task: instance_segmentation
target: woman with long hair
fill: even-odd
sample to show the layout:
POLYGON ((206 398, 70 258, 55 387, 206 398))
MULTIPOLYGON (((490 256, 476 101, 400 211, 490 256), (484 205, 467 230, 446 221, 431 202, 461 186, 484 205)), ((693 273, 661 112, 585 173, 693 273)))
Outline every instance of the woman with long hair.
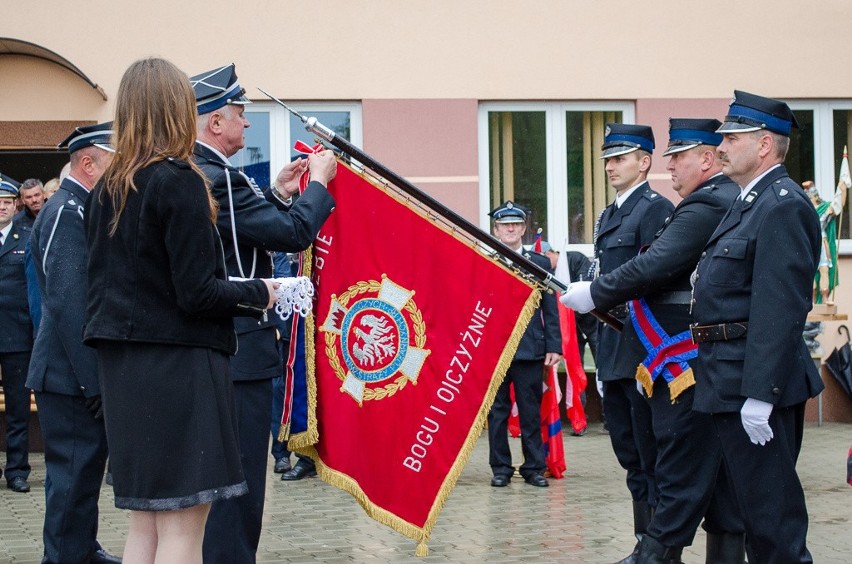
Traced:
POLYGON ((245 494, 247 490, 241 468, 233 412, 227 357, 237 351, 232 316, 260 315, 275 302, 274 283, 270 280, 227 281, 220 239, 215 228, 216 206, 204 178, 191 159, 196 133, 196 106, 187 76, 167 60, 151 58, 134 62, 123 75, 118 91, 114 124, 115 157, 95 189, 86 210, 88 251, 88 320, 83 339, 97 351, 116 507, 132 510, 123 562, 201 562, 201 545, 211 502, 245 494))

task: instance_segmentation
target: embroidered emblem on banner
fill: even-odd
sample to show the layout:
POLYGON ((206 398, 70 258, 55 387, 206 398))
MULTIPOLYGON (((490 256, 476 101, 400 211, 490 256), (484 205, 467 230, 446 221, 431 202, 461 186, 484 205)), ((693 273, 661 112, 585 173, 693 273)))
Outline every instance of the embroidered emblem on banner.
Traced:
POLYGON ((361 406, 365 400, 380 400, 393 396, 410 382, 416 385, 418 376, 430 351, 423 348, 426 341, 426 326, 413 298, 415 293, 393 282, 383 274, 381 282, 373 280, 356 283, 339 296, 332 295, 327 318, 319 330, 324 333, 325 346, 330 365, 342 383, 340 390, 348 394, 361 406))

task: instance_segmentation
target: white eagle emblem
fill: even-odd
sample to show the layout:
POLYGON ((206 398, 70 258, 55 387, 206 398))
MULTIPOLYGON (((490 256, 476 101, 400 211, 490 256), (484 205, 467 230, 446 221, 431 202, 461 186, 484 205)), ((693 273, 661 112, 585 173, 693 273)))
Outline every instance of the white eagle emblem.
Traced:
POLYGON ((397 349, 394 342, 395 334, 389 334, 393 329, 386 318, 379 318, 374 315, 366 315, 361 318, 359 326, 369 327, 369 333, 365 333, 360 327, 354 327, 353 332, 356 336, 356 340, 363 342, 363 347, 357 341, 353 346, 353 355, 364 364, 374 366, 377 361, 381 361, 395 354, 397 349))
POLYGON ((430 351, 424 348, 426 340, 426 327, 421 314, 413 300, 414 292, 398 285, 383 275, 381 283, 375 280, 356 283, 339 296, 333 295, 325 320, 319 330, 324 333, 325 351, 331 367, 341 381, 340 390, 350 395, 361 405, 367 400, 382 399, 394 395, 409 382, 415 384, 430 351))

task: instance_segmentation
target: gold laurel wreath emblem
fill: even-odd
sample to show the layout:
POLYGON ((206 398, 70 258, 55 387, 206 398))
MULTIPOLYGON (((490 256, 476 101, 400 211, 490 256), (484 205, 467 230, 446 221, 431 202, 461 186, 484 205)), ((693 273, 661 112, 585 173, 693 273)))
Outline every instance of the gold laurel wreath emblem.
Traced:
MULTIPOLYGON (((406 386, 408 379, 404 374, 400 374, 394 381, 382 387, 365 387, 363 400, 380 400, 393 395, 406 386)), ((426 327, 420 311, 416 306, 413 299, 409 299, 403 309, 409 312, 414 329, 415 347, 423 348, 426 341, 425 331, 426 327)), ((331 367, 341 382, 345 380, 346 372, 337 355, 336 346, 337 335, 328 332, 324 334, 325 342, 325 351, 331 367)), ((343 306, 347 306, 350 300, 357 295, 369 292, 379 293, 381 283, 373 280, 359 282, 351 286, 342 294, 336 298, 343 306)))

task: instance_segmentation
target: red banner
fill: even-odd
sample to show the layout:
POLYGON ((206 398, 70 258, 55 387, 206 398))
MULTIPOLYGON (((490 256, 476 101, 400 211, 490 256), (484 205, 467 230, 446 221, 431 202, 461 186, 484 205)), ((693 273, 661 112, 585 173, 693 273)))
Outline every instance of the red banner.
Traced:
POLYGON ((309 403, 316 412, 309 415, 309 432, 291 439, 291 445, 316 444, 298 449, 315 458, 320 477, 354 495, 370 516, 421 542, 416 553, 426 554, 426 540, 479 435, 496 392, 539 299, 539 292, 442 223, 397 194, 341 164, 329 188, 338 205, 319 233, 312 250, 312 274, 317 294, 313 316, 308 320, 309 382, 309 403))

